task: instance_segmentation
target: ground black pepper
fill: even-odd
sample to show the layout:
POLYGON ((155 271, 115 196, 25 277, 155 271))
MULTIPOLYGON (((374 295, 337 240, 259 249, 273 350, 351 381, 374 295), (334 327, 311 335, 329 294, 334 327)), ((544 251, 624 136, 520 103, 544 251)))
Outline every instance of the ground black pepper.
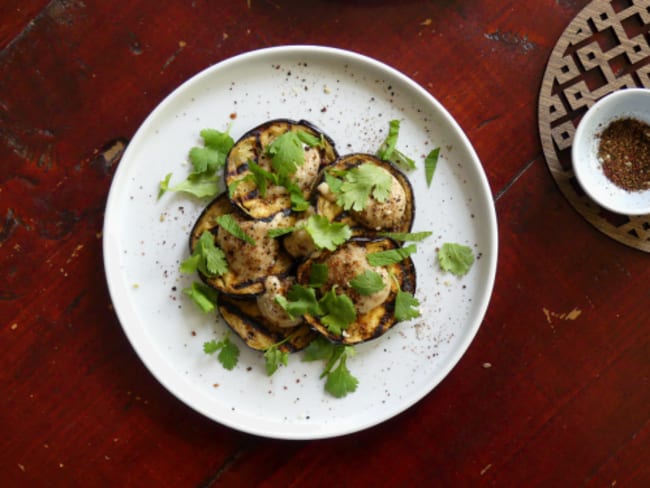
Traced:
POLYGON ((605 174, 614 184, 628 191, 637 191, 650 189, 650 125, 633 118, 621 118, 610 123, 602 132, 599 139, 598 156, 605 174))

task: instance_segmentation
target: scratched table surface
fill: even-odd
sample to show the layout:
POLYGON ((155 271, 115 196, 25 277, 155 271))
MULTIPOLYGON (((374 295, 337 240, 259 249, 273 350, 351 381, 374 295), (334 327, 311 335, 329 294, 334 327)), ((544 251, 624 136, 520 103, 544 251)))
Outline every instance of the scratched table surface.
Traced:
POLYGON ((538 136, 537 100, 547 60, 563 30, 588 2, 579 0, 372 1, 280 0, 166 2, 139 0, 127 2, 8 0, 0 6, 0 380, 0 486, 329 486, 334 483, 350 486, 650 486, 650 321, 648 314, 650 269, 647 254, 612 240, 589 224, 562 196, 547 167, 538 136), (112 305, 103 271, 102 230, 108 192, 122 155, 143 120, 172 90, 196 73, 227 58, 259 48, 290 44, 314 44, 352 50, 390 65, 419 83, 451 113, 475 147, 488 179, 498 219, 499 245, 498 268, 492 298, 475 340, 450 374, 415 405, 385 422, 359 432, 317 440, 278 440, 233 430, 199 414, 168 392, 142 363, 126 337, 112 305))

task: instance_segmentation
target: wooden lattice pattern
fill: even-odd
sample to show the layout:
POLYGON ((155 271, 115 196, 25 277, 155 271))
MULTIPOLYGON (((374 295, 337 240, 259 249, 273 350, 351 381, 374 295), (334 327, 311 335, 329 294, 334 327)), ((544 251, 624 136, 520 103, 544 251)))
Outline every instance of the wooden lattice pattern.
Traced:
POLYGON ((585 218, 605 234, 627 245, 650 253, 650 215, 630 216, 615 214, 604 209, 590 199, 580 187, 573 173, 571 161, 571 147, 576 128, 583 114, 599 99, 616 90, 634 87, 650 88, 650 0, 595 0, 586 6, 567 27, 556 44, 548 61, 540 92, 538 112, 540 137, 546 161, 554 178, 564 195, 585 218))

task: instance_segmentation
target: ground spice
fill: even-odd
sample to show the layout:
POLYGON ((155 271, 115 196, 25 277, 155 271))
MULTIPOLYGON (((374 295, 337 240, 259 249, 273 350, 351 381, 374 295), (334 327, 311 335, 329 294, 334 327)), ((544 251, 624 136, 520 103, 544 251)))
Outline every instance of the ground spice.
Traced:
POLYGON ((650 125, 633 118, 622 118, 612 122, 601 132, 598 150, 598 156, 605 174, 614 184, 628 191, 637 191, 650 189, 650 125))

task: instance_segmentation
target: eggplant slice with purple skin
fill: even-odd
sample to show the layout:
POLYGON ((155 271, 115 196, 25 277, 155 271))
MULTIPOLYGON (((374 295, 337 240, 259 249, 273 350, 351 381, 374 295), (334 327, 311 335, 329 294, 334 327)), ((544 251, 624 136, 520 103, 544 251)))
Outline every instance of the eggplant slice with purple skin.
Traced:
POLYGON ((291 353, 305 348, 312 341, 319 335, 305 322, 293 327, 279 327, 268 321, 261 313, 255 299, 246 298, 240 299, 235 297, 222 295, 219 299, 218 304, 219 311, 226 324, 251 348, 255 350, 264 351, 271 346, 289 338, 288 340, 279 346, 280 350, 291 353))
MULTIPOLYGON (((265 235, 261 238, 266 245, 253 245, 228 235, 223 238, 233 241, 230 248, 222 248, 228 261, 229 268, 227 272, 220 276, 209 277, 199 272, 201 279, 208 285, 225 294, 241 296, 254 296, 263 293, 265 280, 269 275, 284 276, 290 274, 295 266, 294 259, 285 252, 277 241, 265 235), (242 270, 238 270, 232 265, 236 260, 240 260, 242 270), (261 265, 265 252, 274 254, 261 265), (256 261, 258 266, 252 266, 256 261)), ((291 226, 295 220, 295 215, 278 214, 271 219, 263 220, 252 220, 231 204, 227 194, 223 193, 210 203, 204 210, 197 220, 190 234, 190 251, 194 252, 196 244, 203 232, 208 231, 214 236, 215 244, 218 246, 220 227, 215 220, 220 216, 230 214, 243 226, 250 225, 259 226, 264 230, 266 225, 291 226)))
MULTIPOLYGON (((330 331, 326 325, 322 323, 319 317, 305 314, 305 320, 318 332, 333 342, 351 345, 368 341, 376 338, 387 332, 397 321, 395 317, 395 303, 398 290, 415 294, 416 284, 416 274, 414 264, 410 257, 406 257, 401 261, 384 267, 389 277, 387 281, 389 288, 388 295, 382 303, 363 313, 357 313, 356 321, 351 324, 339 335, 330 331)), ((305 286, 309 285, 311 269, 313 263, 326 264, 334 254, 349 251, 352 247, 363 251, 364 255, 399 248, 398 244, 390 238, 361 238, 355 237, 335 250, 314 253, 297 268, 297 282, 305 286)), ((317 298, 321 298, 328 290, 322 288, 317 290, 317 298)), ((347 269, 342 272, 350 274, 351 270, 347 269)), ((339 271, 329 269, 330 273, 339 271)))
POLYGON ((328 136, 307 121, 294 121, 287 119, 275 119, 255 127, 242 136, 234 145, 227 156, 225 172, 225 180, 227 188, 231 189, 231 201, 253 219, 266 219, 278 213, 291 209, 292 205, 290 194, 283 186, 269 183, 263 196, 252 177, 248 162, 252 161, 266 171, 272 173, 271 158, 267 153, 267 149, 272 142, 282 135, 290 131, 298 132, 303 131, 321 141, 317 147, 305 148, 305 163, 301 165, 293 176, 294 181, 299 185, 306 200, 310 199, 319 174, 323 168, 335 161, 338 156, 334 143, 328 136))
POLYGON ((363 211, 345 210, 336 203, 336 195, 328 191, 327 185, 324 193, 321 185, 325 185, 324 171, 321 176, 316 199, 316 210, 318 214, 326 216, 328 220, 347 224, 352 230, 354 236, 373 235, 379 232, 410 232, 413 224, 415 212, 412 186, 404 173, 391 163, 370 154, 358 153, 342 156, 325 169, 330 175, 335 176, 337 172, 345 172, 365 164, 373 164, 386 171, 393 177, 393 190, 389 199, 384 202, 372 201, 363 211))

